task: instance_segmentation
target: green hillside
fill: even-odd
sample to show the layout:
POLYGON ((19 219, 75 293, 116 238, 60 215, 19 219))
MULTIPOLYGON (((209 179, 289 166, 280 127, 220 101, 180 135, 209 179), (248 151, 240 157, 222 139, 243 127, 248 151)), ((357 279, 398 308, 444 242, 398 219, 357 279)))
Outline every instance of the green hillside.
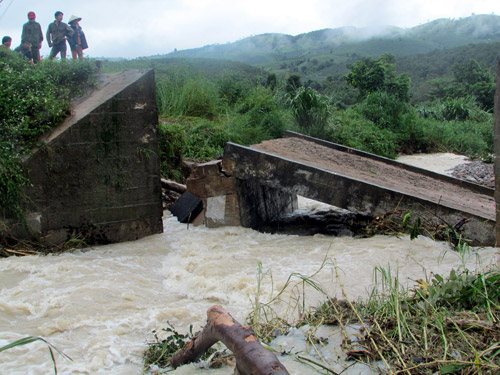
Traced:
POLYGON ((450 49, 440 49, 424 54, 403 57, 396 59, 396 70, 400 73, 407 73, 410 77, 412 81, 412 93, 417 101, 425 98, 425 94, 429 88, 429 82, 435 79, 446 77, 451 77, 453 74, 453 67, 457 64, 462 64, 474 59, 483 66, 489 69, 492 74, 496 72, 498 62, 500 61, 500 41, 495 42, 471 44, 450 49))
POLYGON ((219 45, 210 45, 200 48, 178 51, 166 55, 166 57, 201 58, 211 58, 226 59, 243 62, 254 65, 265 65, 307 57, 309 58, 330 55, 334 58, 341 58, 348 54, 355 53, 362 56, 374 56, 386 52, 392 53, 396 56, 405 56, 429 52, 435 49, 452 48, 473 43, 500 41, 500 16, 492 15, 475 15, 461 20, 440 19, 408 29, 403 29, 395 27, 364 28, 346 27, 334 29, 324 29, 294 36, 283 34, 265 34, 249 37, 236 42, 219 45))
MULTIPOLYGON (((209 45, 200 48, 178 51, 160 57, 163 62, 169 59, 185 61, 193 59, 213 59, 230 61, 248 64, 283 78, 293 75, 299 75, 303 83, 323 92, 329 92, 328 86, 341 84, 341 79, 349 70, 348 65, 354 63, 364 57, 377 57, 385 53, 390 53, 396 57, 396 67, 398 72, 408 74, 412 80, 412 94, 420 101, 428 87, 427 80, 450 75, 454 64, 474 59, 494 72, 499 57, 500 29, 500 16, 492 15, 474 15, 463 19, 440 19, 407 29, 390 26, 374 28, 363 28, 347 27, 319 30, 294 36, 284 34, 270 33, 250 37, 231 43, 220 45, 209 45)), ((240 70, 244 67, 232 65, 231 69, 240 70)))

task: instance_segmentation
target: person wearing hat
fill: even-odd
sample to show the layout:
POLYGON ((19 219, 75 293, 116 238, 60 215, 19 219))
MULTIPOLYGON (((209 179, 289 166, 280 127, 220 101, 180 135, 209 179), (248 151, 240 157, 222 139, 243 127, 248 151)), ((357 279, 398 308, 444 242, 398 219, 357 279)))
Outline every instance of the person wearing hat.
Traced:
POLYGON ((85 35, 82 28, 79 24, 82 18, 73 15, 68 22, 74 32, 71 38, 68 39, 69 44, 71 49, 73 59, 83 60, 83 50, 88 48, 88 46, 85 35))
POLYGON ((72 28, 62 21, 63 17, 63 13, 61 11, 57 11, 54 16, 55 20, 53 23, 49 24, 46 35, 48 45, 52 48, 49 55, 49 59, 54 59, 59 52, 62 60, 66 59, 66 49, 67 51, 66 40, 72 37, 74 32, 72 28))
POLYGON ((40 49, 42 45, 42 41, 44 40, 42 31, 41 27, 39 23, 35 21, 36 17, 35 12, 31 11, 27 13, 28 22, 23 25, 22 33, 21 38, 21 44, 27 45, 30 44, 31 48, 30 52, 34 63, 38 63, 40 60, 40 49))

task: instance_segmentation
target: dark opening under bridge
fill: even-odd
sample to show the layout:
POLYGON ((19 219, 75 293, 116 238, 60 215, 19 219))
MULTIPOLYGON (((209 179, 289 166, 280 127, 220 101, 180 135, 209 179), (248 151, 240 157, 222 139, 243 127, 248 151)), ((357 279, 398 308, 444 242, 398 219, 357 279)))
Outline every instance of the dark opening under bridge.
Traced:
POLYGON ((257 229, 267 222, 292 211, 297 208, 297 194, 312 199, 355 212, 375 217, 396 211, 404 213, 411 212, 414 219, 419 218, 429 223, 445 225, 459 229, 464 238, 472 240, 475 245, 495 245, 495 211, 494 190, 478 185, 336 144, 294 133, 288 132, 285 138, 267 141, 249 148, 228 142, 221 162, 212 162, 200 166, 188 183, 188 190, 203 199, 205 211, 204 217, 207 226, 240 225, 257 229))

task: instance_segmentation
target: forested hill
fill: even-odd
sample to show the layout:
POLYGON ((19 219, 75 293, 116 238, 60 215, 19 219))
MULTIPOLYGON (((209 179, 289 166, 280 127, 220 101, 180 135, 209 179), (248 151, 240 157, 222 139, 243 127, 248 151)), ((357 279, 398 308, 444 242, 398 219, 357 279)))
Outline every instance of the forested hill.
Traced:
POLYGON ((376 56, 388 52, 393 54, 397 57, 426 53, 437 49, 457 47, 473 43, 481 43, 495 41, 500 41, 500 16, 494 15, 475 15, 458 20, 446 19, 440 19, 408 29, 404 29, 390 26, 369 29, 365 28, 346 27, 334 29, 324 29, 294 36, 283 34, 265 34, 249 37, 236 42, 218 45, 211 45, 199 48, 172 52, 165 57, 206 58, 228 59, 243 62, 255 65, 275 65, 279 66, 304 58, 317 59, 318 63, 331 60, 343 60, 353 54, 364 56, 376 56))

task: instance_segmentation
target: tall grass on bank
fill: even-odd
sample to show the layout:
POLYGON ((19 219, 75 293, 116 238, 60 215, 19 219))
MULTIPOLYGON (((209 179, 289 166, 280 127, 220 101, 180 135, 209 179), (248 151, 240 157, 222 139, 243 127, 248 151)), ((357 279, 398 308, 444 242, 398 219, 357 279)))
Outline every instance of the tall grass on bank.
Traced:
POLYGON ((311 88, 300 87, 292 94, 286 92, 284 81, 272 88, 249 81, 242 81, 236 76, 230 74, 213 79, 183 71, 173 71, 159 79, 157 87, 160 114, 166 121, 161 131, 175 133, 166 137, 180 139, 179 153, 184 157, 205 160, 213 158, 222 153, 225 142, 229 141, 247 145, 282 136, 285 130, 289 129, 394 159, 399 153, 453 152, 490 161, 493 150, 493 115, 481 110, 472 98, 458 98, 421 104, 417 109, 387 92, 373 92, 357 104, 344 109, 335 109, 330 104, 334 99, 319 94, 311 88))
POLYGON ((451 152, 488 160, 493 152, 493 134, 494 118, 492 114, 485 112, 478 107, 473 100, 465 98, 451 99, 441 102, 426 103, 416 108, 404 103, 399 102, 396 98, 386 93, 375 93, 368 96, 364 101, 345 110, 337 110, 332 113, 329 130, 326 137, 329 140, 366 151, 393 158, 399 153, 430 152, 451 152))
POLYGON ((209 119, 213 119, 220 111, 217 89, 213 82, 203 77, 174 75, 170 75, 161 79, 157 86, 157 96, 159 112, 162 114, 167 114, 172 117, 177 117, 181 116, 188 117, 200 117, 209 119))
POLYGON ((281 107, 273 91, 260 85, 251 85, 247 82, 241 82, 224 76, 214 80, 177 72, 173 72, 157 82, 157 93, 160 116, 160 154, 163 175, 170 178, 179 177, 182 158, 206 161, 215 158, 222 153, 226 142, 234 142, 245 145, 258 143, 263 140, 282 137, 286 128, 287 110, 281 107))
POLYGON ((495 269, 474 273, 466 269, 461 271, 453 270, 447 278, 437 274, 430 280, 418 280, 418 285, 413 289, 405 290, 401 285, 397 274, 392 274, 391 270, 378 267, 375 271, 377 285, 367 302, 354 302, 331 299, 313 311, 311 315, 305 318, 306 322, 337 322, 342 326, 354 323, 364 326, 364 331, 357 342, 344 341, 343 345, 349 360, 367 363, 382 359, 386 364, 388 373, 394 374, 500 374, 500 269, 495 269))
MULTIPOLYGON (((491 375, 500 373, 500 269, 492 268, 477 272, 469 271, 464 265, 457 270, 452 270, 448 276, 434 275, 430 278, 417 280, 416 286, 409 289, 403 287, 398 274, 389 268, 375 267, 374 272, 375 286, 367 300, 350 301, 343 287, 338 267, 334 261, 335 274, 346 300, 330 299, 312 277, 291 275, 283 289, 294 289, 298 294, 294 292, 288 306, 298 314, 299 322, 288 321, 291 312, 284 308, 285 314, 276 314, 276 310, 271 308, 272 303, 280 302, 282 310, 284 301, 277 300, 286 293, 282 290, 265 303, 257 297, 254 309, 248 320, 262 342, 269 342, 277 333, 286 334, 291 327, 309 326, 308 341, 313 349, 317 343, 314 333, 319 325, 337 325, 343 332, 344 339, 342 347, 346 357, 346 367, 360 361, 369 365, 377 361, 383 361, 388 374, 455 374, 466 375, 475 374, 491 375), (308 308, 300 302, 306 299, 301 293, 305 293, 304 284, 326 295, 326 301, 314 308, 308 308), (362 327, 355 340, 349 339, 348 327, 354 325, 362 327), (298 276, 301 283, 290 283, 291 278, 298 276)), ((335 374, 318 352, 319 360, 310 356, 297 356, 297 359, 315 365, 318 371, 335 374)), ((259 266, 258 297, 261 293, 262 277, 266 276, 259 266)), ((461 254, 465 258, 472 254, 461 254)))
POLYGON ((456 98, 439 101, 429 102, 423 103, 416 108, 419 120, 422 124, 422 137, 426 139, 431 149, 435 151, 444 152, 452 152, 478 158, 490 159, 493 152, 493 138, 494 118, 493 114, 485 112, 478 106, 473 98, 467 97, 465 98, 456 98))

